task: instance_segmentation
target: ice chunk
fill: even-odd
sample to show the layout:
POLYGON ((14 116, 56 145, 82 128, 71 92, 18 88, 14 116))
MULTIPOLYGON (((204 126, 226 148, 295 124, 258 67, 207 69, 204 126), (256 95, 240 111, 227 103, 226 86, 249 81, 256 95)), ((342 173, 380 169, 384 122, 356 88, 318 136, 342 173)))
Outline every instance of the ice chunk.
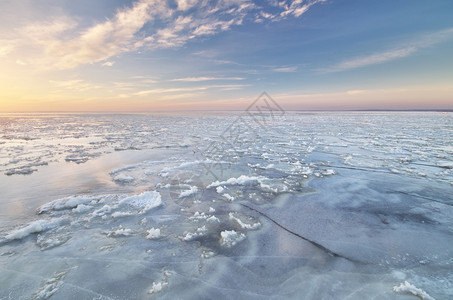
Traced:
POLYGON ((28 167, 23 167, 25 168, 17 168, 9 169, 6 173, 5 171, 5 175, 9 176, 18 174, 21 175, 27 175, 32 173, 36 171, 37 171, 37 169, 28 167))
POLYGON ((400 284, 399 286, 395 286, 393 287, 393 291, 397 293, 408 293, 416 296, 422 299, 423 300, 434 300, 434 298, 432 297, 423 290, 411 284, 407 281, 404 281, 406 282, 400 284))
POLYGON ((260 227, 261 225, 261 223, 257 222, 253 223, 253 220, 251 224, 243 222, 237 215, 231 212, 229 214, 229 219, 235 222, 243 229, 254 230, 260 227))
POLYGON ((151 294, 157 293, 161 291, 164 287, 168 285, 168 282, 163 281, 161 282, 153 282, 152 287, 149 291, 148 293, 151 294))
POLYGON ((187 197, 197 193, 198 191, 198 190, 197 186, 191 186, 189 190, 184 191, 180 193, 179 198, 187 197))
POLYGON ((215 254, 213 251, 206 250, 203 250, 201 256, 202 258, 207 259, 212 257, 216 255, 215 254))
POLYGON ((120 174, 118 175, 113 178, 114 180, 114 181, 122 183, 129 183, 134 181, 136 179, 133 177, 128 175, 122 174, 120 174))
POLYGON ((245 239, 245 235, 243 233, 239 233, 234 230, 230 230, 232 231, 225 230, 220 233, 221 237, 220 242, 221 245, 227 247, 231 247, 235 245, 239 242, 245 239))
POLYGON ((15 230, 7 235, 5 238, 6 241, 19 240, 24 238, 33 233, 38 233, 52 229, 69 222, 69 219, 65 218, 57 218, 50 220, 38 220, 30 223, 26 226, 22 228, 15 230))
POLYGON ((214 187, 218 187, 222 185, 244 185, 252 183, 259 181, 257 180, 265 179, 265 177, 259 176, 250 176, 242 175, 237 178, 232 177, 225 181, 216 181, 207 186, 207 188, 214 187))
POLYGON ((321 175, 327 176, 336 174, 334 173, 336 172, 332 169, 329 169, 325 170, 321 172, 323 174, 321 175))
POLYGON ((146 239, 157 239, 161 237, 161 233, 159 228, 155 229, 157 228, 151 228, 151 229, 147 231, 147 234, 146 239))
POLYGON ((190 220, 204 220, 208 218, 208 217, 209 216, 204 213, 203 212, 201 213, 197 211, 196 211, 192 217, 189 217, 190 220))
POLYGON ((130 212, 115 212, 110 215, 114 218, 118 218, 127 217, 135 215, 134 213, 130 212))
POLYGON ((234 201, 235 198, 229 194, 227 193, 226 193, 221 196, 223 196, 228 200, 231 202, 234 201))
POLYGON ((120 201, 120 205, 125 205, 132 206, 132 207, 140 209, 140 213, 144 213, 152 209, 161 205, 162 205, 162 202, 160 193, 155 191, 147 191, 138 195, 134 195, 126 198, 120 201))
POLYGON ((77 207, 72 210, 73 212, 78 213, 83 213, 88 211, 92 209, 94 207, 90 205, 79 204, 77 207))
MULTIPOLYGON (((267 178, 262 176, 250 176, 242 175, 237 178, 232 177, 225 181, 217 181, 213 182, 207 186, 207 188, 216 187, 217 193, 221 193, 225 190, 223 186, 230 185, 234 186, 239 185, 245 185, 258 184, 260 188, 264 191, 271 192, 278 192, 279 188, 275 187, 275 188, 266 183, 271 180, 267 178)), ((280 188, 281 191, 284 191, 288 188, 285 186, 280 188)), ((226 197, 229 198, 231 197, 226 197)))
POLYGON ((123 228, 121 224, 117 229, 106 232, 103 232, 109 236, 109 237, 111 236, 115 237, 124 236, 130 236, 133 232, 131 229, 123 228))
POLYGON ((211 216, 205 220, 208 222, 212 222, 210 223, 219 222, 221 221, 215 216, 211 216))
POLYGON ((93 217, 97 217, 95 216, 101 217, 105 216, 105 214, 109 213, 117 206, 112 206, 105 204, 107 205, 105 205, 99 209, 95 210, 92 214, 93 217))
POLYGON ((52 278, 46 281, 46 284, 35 293, 33 299, 47 299, 49 298, 56 293, 63 283, 61 280, 63 279, 67 272, 68 271, 64 271, 57 274, 52 278))
POLYGON ((71 196, 69 197, 55 200, 45 204, 38 209, 38 214, 44 213, 53 210, 59 210, 75 208, 79 205, 84 204, 86 204, 94 200, 95 198, 88 196, 71 196))
POLYGON ((186 232, 184 237, 182 239, 185 241, 191 241, 197 238, 198 237, 203 236, 207 231, 207 229, 205 225, 201 226, 203 227, 196 228, 198 229, 194 232, 186 232))
POLYGON ((154 281, 151 288, 148 292, 150 294, 158 293, 158 292, 162 291, 162 289, 168 285, 168 281, 170 276, 171 276, 171 272, 167 270, 164 269, 163 272, 163 278, 162 280, 158 282, 154 281))
POLYGON ((59 246, 67 242, 70 238, 71 237, 66 234, 62 235, 49 237, 47 238, 41 235, 37 235, 37 240, 36 242, 42 250, 46 250, 55 247, 59 246))

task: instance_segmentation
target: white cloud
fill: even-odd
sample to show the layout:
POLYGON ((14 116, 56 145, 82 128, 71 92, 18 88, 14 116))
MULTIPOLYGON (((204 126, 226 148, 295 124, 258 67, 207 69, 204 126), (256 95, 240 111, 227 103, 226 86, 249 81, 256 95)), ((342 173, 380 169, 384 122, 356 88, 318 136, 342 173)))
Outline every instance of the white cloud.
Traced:
POLYGON ((316 0, 310 1, 298 0, 294 0, 289 4, 285 1, 278 2, 273 5, 280 7, 284 9, 281 13, 280 11, 279 17, 273 19, 276 20, 280 20, 286 18, 286 17, 291 15, 295 17, 299 17, 309 10, 311 6, 312 6, 318 3, 324 2, 327 0, 316 0))
POLYGON ((30 39, 38 43, 44 44, 50 40, 61 37, 62 33, 66 33, 70 30, 73 29, 78 25, 75 21, 69 18, 65 17, 59 17, 52 20, 41 22, 34 22, 20 29, 19 30, 19 35, 30 39))
POLYGON ((152 20, 155 13, 171 13, 161 7, 162 1, 142 0, 137 2, 130 8, 119 10, 113 18, 89 28, 76 38, 69 41, 57 41, 47 48, 48 53, 60 57, 59 66, 63 68, 70 68, 81 64, 85 64, 105 60, 115 55, 133 50, 133 42, 136 40, 135 35, 146 23, 152 20))
POLYGON ((16 50, 21 54, 26 54, 25 61, 39 68, 47 69, 51 68, 64 69, 74 68, 80 65, 103 62, 101 66, 110 66, 109 60, 113 57, 117 57, 125 53, 148 49, 181 47, 189 41, 201 36, 207 36, 230 30, 235 26, 239 26, 248 21, 254 21, 258 15, 262 20, 278 21, 282 19, 282 15, 291 15, 298 18, 313 5, 324 0, 301 1, 297 0, 288 4, 284 1, 272 8, 272 13, 259 5, 260 1, 244 0, 218 0, 214 1, 200 0, 176 0, 176 7, 165 0, 138 0, 129 6, 118 9, 114 15, 88 27, 83 28, 79 19, 64 17, 54 18, 44 22, 35 22, 27 26, 17 29, 15 35, 11 34, 0 48, 0 57, 6 57, 16 50), (276 8, 281 11, 275 13, 276 8))
POLYGON ((82 30, 76 30, 79 24, 74 20, 66 17, 58 18, 48 21, 31 24, 17 30, 16 42, 21 46, 23 52, 33 56, 31 60, 40 67, 64 69, 71 68, 84 64, 89 64, 102 61, 123 53, 136 50, 135 43, 141 38, 136 35, 145 24, 153 20, 155 14, 165 18, 173 12, 167 8, 164 0, 141 0, 136 2, 130 7, 119 9, 113 17, 82 30), (32 54, 29 49, 36 49, 32 54))
POLYGON ((179 10, 183 10, 183 11, 187 10, 191 8, 197 4, 198 0, 177 0, 177 5, 179 10))

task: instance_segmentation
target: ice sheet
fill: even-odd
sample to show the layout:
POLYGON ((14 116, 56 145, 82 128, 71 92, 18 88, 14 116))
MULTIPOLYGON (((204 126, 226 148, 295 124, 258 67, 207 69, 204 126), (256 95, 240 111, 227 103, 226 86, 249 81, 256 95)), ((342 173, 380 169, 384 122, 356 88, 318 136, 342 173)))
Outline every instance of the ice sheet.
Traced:
POLYGON ((453 115, 436 113, 312 113, 288 112, 264 127, 241 113, 210 113, 199 114, 137 114, 133 115, 81 114, 2 115, 0 149, 1 224, 0 237, 0 299, 43 298, 119 299, 156 297, 165 299, 186 298, 228 298, 247 299, 278 298, 331 299, 362 299, 367 298, 400 299, 412 296, 448 299, 453 297, 453 219, 453 147, 453 115), (247 122, 245 131, 226 132, 239 116, 247 122))

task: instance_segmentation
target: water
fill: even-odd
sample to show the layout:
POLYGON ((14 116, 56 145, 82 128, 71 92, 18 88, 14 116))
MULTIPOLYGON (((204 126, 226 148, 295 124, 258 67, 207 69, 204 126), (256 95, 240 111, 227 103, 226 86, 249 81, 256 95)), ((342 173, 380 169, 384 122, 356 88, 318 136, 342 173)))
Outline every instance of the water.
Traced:
POLYGON ((315 113, 287 112, 283 115, 267 115, 264 122, 241 112, 205 112, 199 113, 147 114, 0 114, 0 298, 15 299, 76 298, 80 299, 169 298, 293 298, 322 299, 405 298, 421 289, 435 299, 447 299, 453 296, 453 276, 450 271, 453 260, 453 197, 453 113, 367 112, 331 112, 315 113), (407 280, 414 288, 393 289, 407 280))

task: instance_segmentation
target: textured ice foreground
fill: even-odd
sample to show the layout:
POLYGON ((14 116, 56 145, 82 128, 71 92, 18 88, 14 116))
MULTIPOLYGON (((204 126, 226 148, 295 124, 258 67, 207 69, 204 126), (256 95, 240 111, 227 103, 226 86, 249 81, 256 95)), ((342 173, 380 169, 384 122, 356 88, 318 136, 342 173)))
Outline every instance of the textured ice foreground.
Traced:
POLYGON ((264 125, 247 115, 224 113, 187 114, 93 115, 0 115, 0 209, 0 299, 82 299, 213 298, 394 299, 451 299, 453 295, 453 207, 453 114, 434 113, 287 113, 264 125))

